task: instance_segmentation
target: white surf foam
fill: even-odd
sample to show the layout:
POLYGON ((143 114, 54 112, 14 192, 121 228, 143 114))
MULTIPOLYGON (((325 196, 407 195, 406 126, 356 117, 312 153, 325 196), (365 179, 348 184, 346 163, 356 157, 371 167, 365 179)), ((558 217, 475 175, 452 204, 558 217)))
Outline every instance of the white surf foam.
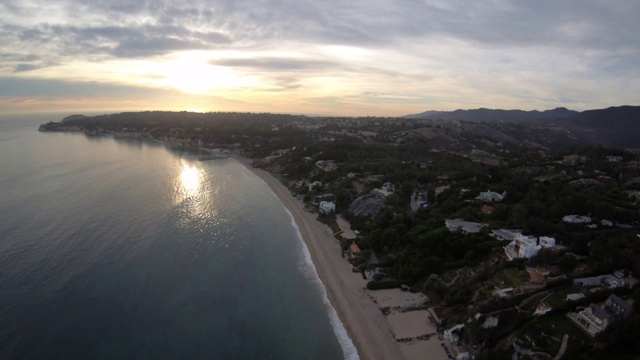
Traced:
POLYGON ((315 265, 312 260, 311 255, 306 244, 303 240, 301 233, 290 211, 285 206, 285 210, 288 214, 291 220, 292 225, 296 231, 298 239, 302 246, 303 261, 301 261, 301 269, 307 277, 313 281, 320 291, 325 305, 329 314, 330 322, 334 332, 340 344, 346 359, 349 360, 359 360, 359 356, 356 348, 348 334, 334 307, 331 304, 328 298, 327 291, 318 274, 315 265))

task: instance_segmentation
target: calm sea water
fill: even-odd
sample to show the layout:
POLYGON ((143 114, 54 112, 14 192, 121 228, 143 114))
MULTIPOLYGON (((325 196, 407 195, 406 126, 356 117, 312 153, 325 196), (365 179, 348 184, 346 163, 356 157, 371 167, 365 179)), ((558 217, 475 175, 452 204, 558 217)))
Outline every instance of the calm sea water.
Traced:
POLYGON ((0 359, 329 359, 358 358, 331 306, 289 214, 261 180, 232 159, 198 162, 196 154, 173 150, 148 142, 121 141, 110 138, 89 138, 81 134, 39 133, 36 126, 50 120, 59 121, 59 116, 0 117, 0 359))

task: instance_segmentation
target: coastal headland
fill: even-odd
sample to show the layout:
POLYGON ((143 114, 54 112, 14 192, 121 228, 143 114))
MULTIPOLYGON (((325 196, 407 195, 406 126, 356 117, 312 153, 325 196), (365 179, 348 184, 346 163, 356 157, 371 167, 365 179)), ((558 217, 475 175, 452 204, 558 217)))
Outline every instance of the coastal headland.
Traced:
POLYGON ((367 280, 351 271, 351 265, 342 257, 340 245, 328 226, 316 220, 316 214, 305 211, 303 202, 293 197, 288 189, 276 178, 264 170, 252 167, 247 159, 234 155, 234 159, 244 165, 265 182, 291 214, 311 255, 315 267, 322 282, 326 289, 329 300, 336 311, 358 351, 359 358, 364 360, 401 359, 411 360, 428 358, 436 360, 448 358, 436 336, 436 325, 429 322, 426 310, 422 310, 399 313, 383 313, 382 309, 386 308, 401 309, 423 304, 425 297, 421 294, 404 293, 397 289, 371 291, 366 289, 367 280))

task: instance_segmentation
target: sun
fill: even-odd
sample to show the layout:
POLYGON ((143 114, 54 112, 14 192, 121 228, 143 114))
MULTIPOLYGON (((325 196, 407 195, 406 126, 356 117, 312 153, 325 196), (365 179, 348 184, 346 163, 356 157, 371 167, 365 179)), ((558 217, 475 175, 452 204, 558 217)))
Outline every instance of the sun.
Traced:
POLYGON ((251 80, 233 69, 226 67, 212 64, 208 53, 200 51, 185 51, 187 52, 174 53, 164 61, 157 64, 155 71, 161 84, 165 86, 174 88, 188 94, 199 95, 207 95, 214 91, 222 89, 231 89, 250 85, 251 80))

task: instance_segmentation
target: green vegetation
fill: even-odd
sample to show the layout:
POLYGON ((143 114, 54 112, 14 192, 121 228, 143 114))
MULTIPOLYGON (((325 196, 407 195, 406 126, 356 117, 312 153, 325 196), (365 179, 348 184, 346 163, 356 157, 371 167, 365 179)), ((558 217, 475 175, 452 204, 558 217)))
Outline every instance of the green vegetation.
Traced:
POLYGON ((503 270, 506 277, 509 281, 511 285, 516 286, 518 286, 526 284, 528 280, 528 275, 526 271, 512 268, 507 268, 503 270))
POLYGON ((386 289, 397 288, 401 285, 399 281, 391 280, 385 280, 375 281, 375 280, 367 283, 367 289, 372 290, 377 290, 386 289))
POLYGON ((550 295, 545 298, 545 302, 555 309, 567 303, 566 296, 570 294, 579 293, 585 294, 584 289, 579 287, 573 286, 565 286, 567 287, 562 287, 555 289, 550 295))
POLYGON ((535 343, 542 351, 555 356, 560 348, 561 340, 566 333, 569 337, 564 358, 571 359, 576 359, 585 358, 589 350, 592 346, 592 342, 591 338, 575 326, 571 321, 561 314, 553 314, 535 318, 525 326, 522 332, 529 335, 530 338, 535 339, 535 343))

